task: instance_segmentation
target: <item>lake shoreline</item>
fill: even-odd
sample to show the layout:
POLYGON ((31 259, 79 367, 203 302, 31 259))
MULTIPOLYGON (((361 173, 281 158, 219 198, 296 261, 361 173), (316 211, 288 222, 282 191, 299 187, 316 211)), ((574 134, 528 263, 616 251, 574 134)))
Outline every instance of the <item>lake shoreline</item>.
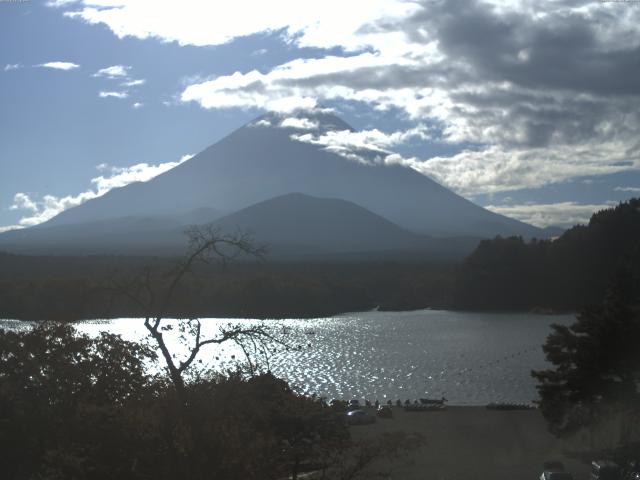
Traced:
MULTIPOLYGON (((431 311, 436 312, 448 312, 464 314, 522 315, 528 314, 545 317, 564 315, 577 315, 575 310, 534 309, 528 310, 475 310, 459 309, 443 306, 445 307, 433 307, 398 309, 392 309, 374 308, 366 310, 350 311, 338 311, 333 313, 321 314, 316 313, 283 315, 279 316, 263 316, 259 315, 247 316, 241 314, 235 315, 229 313, 225 314, 219 314, 213 313, 200 315, 196 317, 191 316, 167 315, 161 318, 171 320, 193 318, 198 318, 202 320, 213 318, 223 320, 253 320, 278 321, 292 319, 313 320, 363 314, 371 312, 379 312, 392 314, 397 313, 414 313, 431 311)), ((144 316, 132 315, 115 315, 87 316, 81 319, 62 320, 71 323, 106 321, 116 320, 121 318, 144 319, 144 316)), ((0 321, 38 322, 55 321, 61 321, 56 319, 31 318, 27 317, 19 318, 5 318, 0 315, 0 321)))

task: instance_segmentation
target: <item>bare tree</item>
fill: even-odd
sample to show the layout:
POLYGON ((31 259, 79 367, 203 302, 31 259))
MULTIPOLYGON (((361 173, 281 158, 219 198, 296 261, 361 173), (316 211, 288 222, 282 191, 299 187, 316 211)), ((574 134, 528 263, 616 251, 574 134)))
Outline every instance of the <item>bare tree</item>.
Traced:
POLYGON ((172 330, 173 326, 166 323, 166 317, 173 302, 179 287, 187 276, 194 275, 197 264, 217 262, 224 266, 241 256, 248 256, 262 261, 266 252, 266 246, 255 245, 248 233, 226 234, 210 226, 190 227, 186 233, 189 239, 188 254, 158 281, 152 269, 148 267, 138 275, 128 281, 115 283, 112 290, 126 297, 144 312, 144 324, 164 359, 167 370, 181 404, 186 406, 187 398, 185 383, 185 374, 194 364, 203 347, 207 345, 221 345, 227 342, 233 342, 239 346, 245 355, 251 374, 256 371, 257 365, 252 362, 251 356, 256 354, 261 355, 267 366, 270 352, 274 344, 284 345, 283 341, 274 333, 275 329, 262 325, 234 325, 230 324, 220 328, 218 335, 207 338, 203 336, 201 320, 193 316, 179 322, 180 337, 188 346, 188 353, 179 361, 171 350, 164 336, 165 332, 172 330))

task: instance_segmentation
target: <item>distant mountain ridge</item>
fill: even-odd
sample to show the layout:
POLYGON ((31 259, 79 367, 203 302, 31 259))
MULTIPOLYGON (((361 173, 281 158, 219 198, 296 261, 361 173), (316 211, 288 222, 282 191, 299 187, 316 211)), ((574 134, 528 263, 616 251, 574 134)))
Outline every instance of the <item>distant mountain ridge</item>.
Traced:
MULTIPOLYGON (((270 199, 210 221, 196 223, 209 225, 226 233, 249 233, 256 244, 267 245, 270 257, 279 260, 326 258, 342 254, 344 259, 353 258, 353 254, 369 255, 374 254, 397 258, 401 255, 414 255, 425 258, 459 259, 471 252, 481 239, 477 238, 436 239, 410 232, 351 202, 335 199, 322 199, 298 193, 292 193, 270 199)), ((0 236, 0 248, 19 253, 58 254, 93 254, 180 255, 187 249, 186 220, 191 217, 128 217, 76 224, 43 226, 37 229, 12 231, 0 236)), ((197 212, 196 218, 202 218, 203 212, 197 212)), ((210 211, 205 211, 205 217, 214 214, 210 211)))
POLYGON ((470 202, 416 171, 403 166, 353 161, 315 144, 292 139, 292 135, 310 132, 290 125, 312 126, 314 134, 353 129, 332 113, 300 113, 292 122, 277 114, 267 114, 240 128, 187 161, 147 182, 130 184, 68 210, 39 226, 0 235, 0 249, 24 252, 32 250, 44 253, 53 251, 104 252, 167 253, 183 246, 182 230, 185 225, 215 222, 226 229, 239 225, 254 230, 281 251, 314 253, 426 249, 445 252, 436 237, 456 237, 453 250, 467 251, 469 240, 501 236, 545 237, 547 231, 489 211, 470 202))
POLYGON ((203 208, 180 215, 130 216, 98 220, 75 224, 52 225, 48 223, 27 229, 9 231, 0 235, 0 248, 11 252, 45 254, 150 254, 181 254, 185 248, 185 228, 191 225, 211 223, 222 216, 222 212, 207 208, 203 208))
MULTIPOLYGON (((367 165, 346 159, 319 146, 290 139, 292 134, 305 132, 297 129, 280 127, 283 118, 275 114, 267 114, 242 127, 175 168, 145 183, 135 183, 109 192, 103 196, 66 211, 49 221, 50 225, 72 224, 130 215, 175 214, 207 206, 230 213, 273 197, 298 192, 317 197, 343 199, 357 204, 411 231, 437 236, 466 235, 488 237, 507 235, 541 236, 540 229, 486 210, 464 199, 415 170, 399 165, 367 165)), ((318 131, 354 129, 333 114, 316 112, 311 119, 318 124, 318 131)))

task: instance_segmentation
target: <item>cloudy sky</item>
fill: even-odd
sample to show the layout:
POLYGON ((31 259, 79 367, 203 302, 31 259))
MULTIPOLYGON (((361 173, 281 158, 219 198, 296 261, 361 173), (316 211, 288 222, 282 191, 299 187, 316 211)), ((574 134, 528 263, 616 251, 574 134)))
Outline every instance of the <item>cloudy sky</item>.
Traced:
POLYGON ((482 206, 539 225, 569 225, 586 220, 594 210, 640 194, 640 0, 617 1, 461 0, 325 0, 321 3, 302 0, 236 0, 232 2, 196 0, 15 0, 0 3, 0 230, 37 224, 65 209, 130 182, 149 179, 181 162, 267 110, 331 108, 360 132, 309 132, 298 139, 341 149, 370 149, 420 171, 482 206))

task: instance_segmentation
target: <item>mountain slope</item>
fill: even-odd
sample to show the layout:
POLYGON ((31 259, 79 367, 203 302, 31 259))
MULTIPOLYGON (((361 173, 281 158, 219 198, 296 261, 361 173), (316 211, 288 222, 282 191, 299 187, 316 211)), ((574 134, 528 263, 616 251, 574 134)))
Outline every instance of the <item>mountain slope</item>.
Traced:
MULTIPOLYGON (((101 197, 66 211, 49 221, 48 225, 64 225, 120 217, 124 214, 140 216, 178 213, 202 207, 210 207, 225 211, 234 211, 274 197, 293 192, 324 198, 335 198, 353 202, 410 231, 439 236, 471 236, 492 237, 498 234, 509 235, 540 236, 542 231, 534 227, 486 210, 468 201, 414 170, 398 165, 365 164, 348 160, 317 145, 294 140, 290 136, 304 131, 280 126, 282 118, 274 114, 268 114, 234 132, 177 167, 145 183, 137 183, 113 190, 101 197)), ((352 129, 333 114, 314 114, 313 120, 319 124, 319 131, 352 129)))
POLYGON ((179 215, 131 216, 104 219, 75 224, 66 224, 60 225, 47 223, 27 229, 10 231, 0 235, 0 249, 13 252, 47 254, 180 254, 184 252, 185 244, 184 230, 188 225, 209 223, 222 216, 221 212, 212 209, 202 208, 179 215))
POLYGON ((280 249, 284 247, 292 248, 298 251, 317 252, 341 252, 399 250, 420 247, 423 240, 420 236, 407 231, 379 216, 351 202, 335 199, 321 199, 298 193, 293 193, 273 198, 248 207, 216 221, 214 225, 225 231, 241 230, 250 232, 256 241, 274 246, 280 249))
MULTIPOLYGON (((388 258, 400 259, 409 258, 456 260, 463 258, 477 246, 480 238, 436 239, 410 232, 351 202, 337 199, 324 199, 296 193, 279 196, 250 206, 206 224, 218 228, 224 233, 249 232, 255 243, 268 246, 270 259, 280 260, 303 259, 327 259, 358 260, 388 258)), ((76 224, 43 226, 36 229, 15 231, 0 236, 0 248, 13 252, 48 254, 125 254, 148 255, 182 255, 187 247, 187 238, 184 232, 186 226, 174 217, 128 217, 76 224)))

